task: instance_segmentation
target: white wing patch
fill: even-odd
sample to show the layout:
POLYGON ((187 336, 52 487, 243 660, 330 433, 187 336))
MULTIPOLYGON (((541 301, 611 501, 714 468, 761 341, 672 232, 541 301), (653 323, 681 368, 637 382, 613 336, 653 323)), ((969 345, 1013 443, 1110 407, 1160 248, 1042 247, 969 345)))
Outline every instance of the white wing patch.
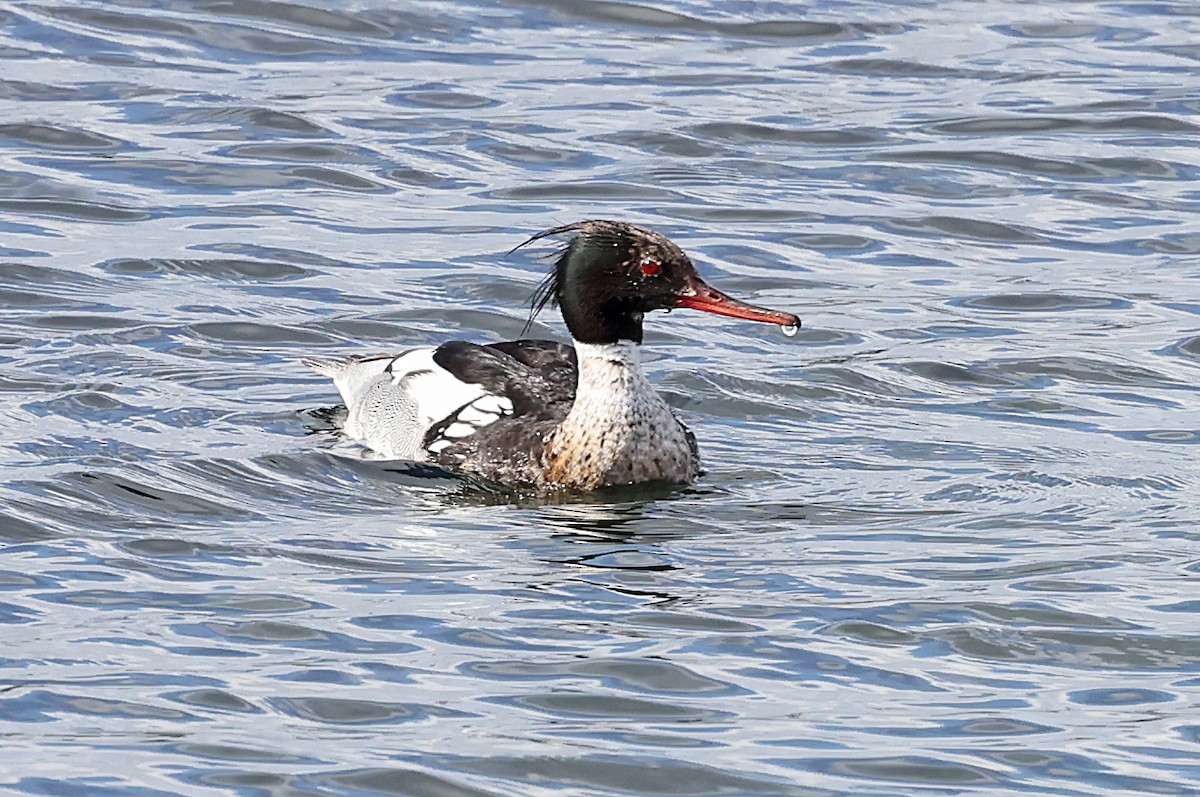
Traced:
POLYGON ((433 359, 434 349, 417 349, 395 358, 388 369, 394 382, 415 402, 419 421, 426 429, 450 415, 457 409, 488 395, 482 386, 461 381, 452 374, 435 363, 433 359))
POLYGON ((438 453, 472 435, 479 430, 512 413, 512 403, 507 397, 485 393, 453 414, 453 421, 440 431, 437 438, 426 447, 432 453, 438 453))
POLYGON ((507 398, 488 393, 481 385, 463 382, 434 362, 434 348, 412 350, 396 357, 380 356, 337 359, 311 358, 308 365, 332 378, 347 407, 347 417, 343 427, 345 433, 386 459, 424 460, 429 452, 435 452, 471 435, 481 428, 512 412, 512 404, 507 398), (453 421, 446 426, 434 446, 425 449, 422 445, 428 430, 452 417, 453 421))

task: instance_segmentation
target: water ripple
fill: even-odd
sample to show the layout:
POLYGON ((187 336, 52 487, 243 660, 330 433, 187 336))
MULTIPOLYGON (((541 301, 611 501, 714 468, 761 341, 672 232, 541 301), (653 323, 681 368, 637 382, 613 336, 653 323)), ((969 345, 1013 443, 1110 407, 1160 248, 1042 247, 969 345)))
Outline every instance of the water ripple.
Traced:
MULTIPOLYGON (((7 639, 0 665, 0 789, 17 794, 603 794, 893 795, 901 793, 1196 794, 1197 530, 1199 338, 1195 226, 1200 104, 1185 90, 1195 75, 1197 19, 1186 4, 1094 5, 1085 18, 1041 19, 1019 4, 592 2, 435 5, 21 0, 0 10, 0 232, 0 617, 7 639), (533 231, 584 217, 628 218, 668 232, 720 288, 803 316, 800 334, 681 312, 648 318, 646 369, 698 437, 708 473, 695 485, 532 500, 430 468, 375 461, 329 434, 333 387, 298 364, 303 355, 402 350, 456 336, 481 341, 519 336, 551 248, 504 254, 533 231)), ((561 322, 544 314, 533 333, 561 336, 561 322)))

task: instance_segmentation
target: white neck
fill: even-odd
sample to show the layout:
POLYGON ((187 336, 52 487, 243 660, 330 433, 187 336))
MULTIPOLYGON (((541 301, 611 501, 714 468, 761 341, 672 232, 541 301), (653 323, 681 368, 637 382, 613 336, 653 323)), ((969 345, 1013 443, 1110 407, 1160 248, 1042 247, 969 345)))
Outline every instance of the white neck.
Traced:
POLYGON ((631 341, 620 341, 609 344, 591 344, 572 341, 582 370, 584 363, 606 362, 620 365, 640 371, 640 357, 639 346, 631 341))
POLYGON ((645 376, 640 365, 639 346, 631 341, 620 341, 612 344, 591 344, 575 342, 579 374, 573 415, 589 417, 595 423, 622 422, 631 413, 646 412, 648 407, 666 407, 645 376))

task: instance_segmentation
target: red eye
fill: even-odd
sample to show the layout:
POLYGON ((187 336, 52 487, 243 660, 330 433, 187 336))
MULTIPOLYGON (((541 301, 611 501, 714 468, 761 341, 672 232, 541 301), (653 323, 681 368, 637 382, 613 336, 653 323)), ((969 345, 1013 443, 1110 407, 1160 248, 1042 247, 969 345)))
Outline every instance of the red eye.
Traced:
POLYGON ((651 259, 646 259, 641 262, 640 266, 642 273, 648 276, 652 276, 658 274, 661 270, 661 265, 658 261, 651 259))

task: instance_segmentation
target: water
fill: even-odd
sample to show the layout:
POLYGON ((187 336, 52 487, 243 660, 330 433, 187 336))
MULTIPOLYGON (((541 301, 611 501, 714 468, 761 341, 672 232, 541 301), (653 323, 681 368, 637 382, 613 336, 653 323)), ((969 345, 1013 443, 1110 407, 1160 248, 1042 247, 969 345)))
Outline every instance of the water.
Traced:
MULTIPOLYGON (((1200 396, 1200 17, 1189 3, 567 2, 54 2, 10 2, 0 9, 0 623, 0 792, 17 795, 804 795, 1190 795, 1200 793, 1200 396), (334 401, 332 387, 297 358, 518 336, 550 246, 503 254, 539 229, 590 217, 630 219, 671 234, 718 289, 804 318, 798 333, 685 311, 648 319, 647 369, 698 435, 709 473, 687 490, 635 489, 573 502, 515 501, 454 479, 344 457, 311 411, 334 401)), ((544 313, 533 332, 560 336, 561 321, 544 313)))

